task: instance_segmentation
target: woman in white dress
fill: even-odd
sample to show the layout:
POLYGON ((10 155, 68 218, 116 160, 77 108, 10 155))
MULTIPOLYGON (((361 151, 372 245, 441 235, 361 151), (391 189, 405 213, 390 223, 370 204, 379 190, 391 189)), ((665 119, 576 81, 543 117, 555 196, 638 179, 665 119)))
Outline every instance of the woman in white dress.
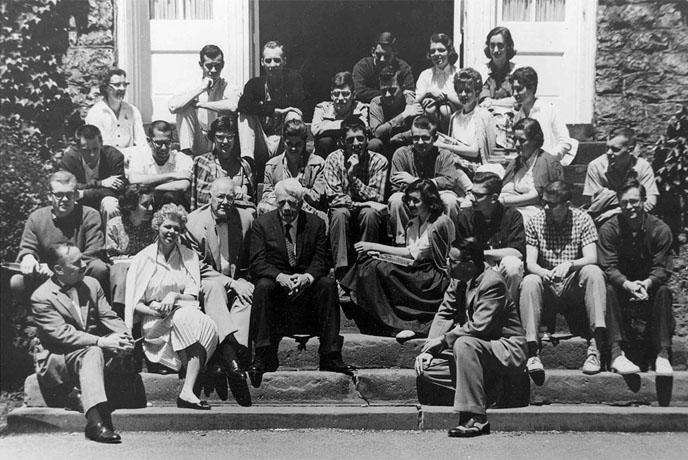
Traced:
POLYGON ((127 275, 125 311, 125 320, 130 329, 138 322, 141 328, 144 352, 148 360, 176 370, 186 367, 186 375, 182 389, 177 400, 177 407, 205 410, 210 409, 209 403, 199 399, 192 391, 199 373, 217 346, 218 338, 215 323, 201 311, 199 302, 200 276, 200 266, 196 252, 180 245, 179 238, 185 227, 187 214, 183 207, 173 204, 166 204, 153 216, 152 227, 158 233, 157 241, 145 248, 134 257, 127 275))

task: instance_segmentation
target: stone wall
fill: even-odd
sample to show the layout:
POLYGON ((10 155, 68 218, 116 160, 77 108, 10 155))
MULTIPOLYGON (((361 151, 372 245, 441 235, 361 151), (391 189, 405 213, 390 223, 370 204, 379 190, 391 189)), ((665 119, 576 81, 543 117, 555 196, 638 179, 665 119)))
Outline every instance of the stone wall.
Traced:
POLYGON ((611 128, 620 125, 629 125, 636 130, 643 143, 650 143, 665 133, 667 121, 683 104, 688 104, 688 0, 599 0, 598 13, 596 72, 596 93, 593 123, 597 139, 604 139, 611 128))
POLYGON ((114 37, 115 11, 113 0, 63 0, 65 11, 69 18, 70 29, 69 36, 69 47, 63 59, 62 65, 67 75, 68 91, 74 103, 80 107, 83 117, 86 111, 97 99, 99 75, 115 64, 116 54, 114 37))

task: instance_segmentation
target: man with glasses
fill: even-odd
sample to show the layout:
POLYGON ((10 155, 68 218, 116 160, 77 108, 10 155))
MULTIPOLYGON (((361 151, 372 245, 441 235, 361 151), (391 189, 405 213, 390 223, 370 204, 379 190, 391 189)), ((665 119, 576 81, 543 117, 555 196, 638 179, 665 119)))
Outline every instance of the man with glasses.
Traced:
POLYGON ((197 252, 201 263, 201 289, 204 311, 216 324, 219 337, 218 351, 222 368, 228 379, 230 388, 237 402, 245 407, 251 404, 245 372, 250 362, 250 356, 248 338, 251 306, 254 287, 247 279, 249 260, 249 233, 253 220, 253 213, 245 209, 239 209, 234 204, 235 184, 230 177, 220 177, 212 182, 210 188, 210 202, 189 214, 184 240, 186 244, 197 252))
POLYGON ((114 68, 105 73, 101 80, 100 91, 102 99, 88 110, 85 120, 86 124, 97 126, 101 133, 104 144, 117 148, 125 157, 127 162, 132 158, 144 154, 147 149, 147 144, 141 115, 138 109, 124 100, 127 88, 129 84, 126 80, 126 73, 123 69, 114 68))
POLYGON ((447 214, 455 221, 459 211, 460 203, 457 192, 465 196, 465 190, 461 190, 459 180, 459 172, 454 164, 454 155, 450 152, 439 149, 433 145, 437 138, 437 127, 431 120, 424 116, 418 116, 413 120, 411 130, 412 145, 400 148, 393 154, 390 179, 391 188, 393 192, 388 201, 391 225, 395 244, 406 245, 406 226, 410 220, 408 207, 404 202, 404 192, 407 186, 419 180, 426 179, 432 180, 439 190, 441 199, 445 205, 447 214))
POLYGON ((502 189, 502 181, 496 173, 482 172, 475 173, 471 195, 472 199, 472 206, 460 210, 458 217, 454 220, 457 240, 474 236, 484 249, 485 260, 487 264, 501 273, 505 280, 510 295, 513 301, 519 303, 519 289, 524 273, 524 260, 526 253, 524 222, 520 213, 516 209, 503 206, 498 199, 502 189))
POLYGON ((333 152, 326 158, 324 173, 326 184, 326 194, 330 208, 330 238, 334 261, 335 276, 339 281, 353 261, 352 256, 353 244, 358 241, 379 242, 383 220, 388 208, 384 205, 385 185, 388 169, 388 160, 379 153, 369 151, 367 147, 369 133, 365 124, 357 117, 353 116, 341 122, 341 136, 343 140, 343 148, 333 152))
POLYGON ((655 207, 659 193, 652 168, 648 161, 634 154, 636 140, 634 131, 629 128, 618 128, 611 131, 607 141, 607 151, 605 155, 601 155, 592 161, 588 165, 583 194, 590 199, 589 213, 593 216, 596 223, 600 225, 613 216, 622 211, 618 208, 617 192, 627 179, 636 178, 644 187, 647 193, 647 198, 644 203, 645 211, 650 211, 655 207))
POLYGON ((148 131, 149 137, 150 153, 146 155, 141 155, 132 159, 128 173, 128 179, 131 184, 140 184, 142 195, 150 195, 150 203, 153 209, 157 209, 161 204, 169 202, 188 206, 186 194, 191 184, 193 161, 189 156, 176 150, 171 149, 172 127, 167 121, 157 120, 152 123, 148 131))
POLYGON ((639 368, 623 355, 622 346, 629 338, 629 316, 647 321, 645 340, 650 348, 640 358, 644 367, 651 359, 655 359, 655 371, 657 375, 670 376, 674 373, 670 362, 673 331, 675 324, 672 312, 672 294, 667 282, 672 274, 673 264, 671 247, 673 239, 671 231, 667 224, 646 212, 646 188, 636 179, 629 179, 618 189, 617 196, 622 211, 600 227, 598 245, 600 256, 600 263, 608 278, 608 318, 609 340, 611 347, 611 370, 624 374, 640 372, 639 368))
POLYGON ((212 122, 221 116, 236 112, 241 93, 241 89, 232 85, 220 75, 224 65, 224 58, 222 50, 214 44, 203 46, 200 52, 199 65, 202 71, 202 79, 199 83, 172 97, 169 102, 169 109, 171 113, 176 115, 176 121, 181 151, 194 157, 209 152, 212 148, 212 140, 206 135, 212 122))
POLYGON ((410 136, 411 123, 413 118, 423 113, 422 107, 418 104, 407 103, 398 81, 398 73, 390 66, 386 66, 380 73, 379 79, 381 95, 374 97, 370 102, 369 106, 370 128, 374 137, 369 143, 369 150, 381 153, 389 159, 396 149, 407 144, 410 136))
POLYGON ((240 113, 239 130, 241 138, 242 156, 254 158, 256 177, 262 180, 265 163, 279 152, 283 123, 289 119, 297 118, 302 119, 302 110, 304 103, 303 79, 297 71, 285 68, 286 58, 283 45, 276 41, 268 41, 263 48, 261 62, 265 74, 252 78, 246 84, 238 105, 238 109, 240 113))
POLYGON ((208 138, 212 140, 212 149, 207 153, 196 157, 193 164, 191 190, 191 209, 194 210, 208 203, 211 195, 210 190, 211 185, 214 180, 221 177, 230 177, 233 181, 235 189, 234 197, 237 206, 244 208, 253 206, 254 182, 251 164, 242 157, 238 138, 237 117, 234 113, 227 116, 223 116, 213 121, 208 132, 208 138))
POLYGON ((556 181, 545 187, 542 200, 544 208, 526 223, 526 267, 528 273, 522 281, 520 299, 520 312, 528 343, 528 353, 527 370, 537 385, 544 381, 544 368, 539 356, 540 346, 539 334, 542 316, 560 311, 567 317, 572 332, 588 339, 587 357, 582 368, 584 374, 595 374, 601 371, 600 353, 606 334, 606 288, 604 274, 597 265, 597 247, 598 235, 591 217, 583 211, 571 206, 571 185, 563 181, 556 181), (587 322, 580 318, 582 311, 587 315, 587 322))
POLYGON ((69 242, 76 246, 84 256, 85 274, 98 280, 103 287, 108 286, 109 267, 99 258, 104 248, 104 236, 99 213, 94 209, 78 204, 77 178, 67 171, 57 171, 50 176, 49 180, 51 205, 37 209, 30 214, 26 222, 20 243, 17 259, 21 273, 13 276, 10 281, 10 286, 17 299, 24 303, 28 302, 29 297, 35 288, 53 274, 45 262, 49 248, 55 244, 69 242))
POLYGON ((357 117, 366 127, 368 123, 368 110, 365 104, 354 100, 353 87, 353 80, 350 72, 339 72, 333 78, 331 84, 331 101, 322 102, 316 105, 312 120, 311 129, 314 139, 316 153, 324 158, 336 149, 340 147, 342 121, 352 116, 357 117))
POLYGON ((415 89, 415 82, 410 65, 397 57, 396 38, 391 32, 383 32, 377 38, 373 44, 371 51, 371 56, 365 57, 358 61, 353 68, 353 77, 356 100, 368 104, 374 97, 382 95, 379 84, 380 71, 385 67, 390 66, 397 73, 400 85, 409 104, 413 102, 413 93, 415 89))

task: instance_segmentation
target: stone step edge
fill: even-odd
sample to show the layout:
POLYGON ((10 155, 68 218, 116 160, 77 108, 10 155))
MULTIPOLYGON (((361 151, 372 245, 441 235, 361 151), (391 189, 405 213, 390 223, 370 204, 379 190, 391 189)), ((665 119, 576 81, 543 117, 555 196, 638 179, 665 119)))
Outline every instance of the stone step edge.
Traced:
MULTIPOLYGON (((457 414, 449 407, 409 406, 371 406, 361 407, 339 406, 266 406, 243 408, 232 406, 218 406, 209 411, 198 411, 168 407, 121 410, 113 412, 113 423, 123 434, 125 443, 127 431, 199 431, 222 430, 292 429, 401 430, 445 430, 457 424, 457 414)), ((497 431, 560 431, 669 432, 688 432, 688 408, 622 407, 595 405, 554 405, 550 406, 533 406, 511 409, 493 409, 488 411, 491 428, 497 431)), ((83 432, 85 420, 82 414, 62 409, 21 407, 9 412, 7 430, 12 433, 83 432)))

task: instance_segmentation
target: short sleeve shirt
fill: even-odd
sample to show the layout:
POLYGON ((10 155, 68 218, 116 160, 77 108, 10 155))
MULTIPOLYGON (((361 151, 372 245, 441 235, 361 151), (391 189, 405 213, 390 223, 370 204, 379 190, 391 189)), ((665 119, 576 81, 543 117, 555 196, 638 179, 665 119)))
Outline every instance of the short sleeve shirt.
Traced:
POLYGON ((542 210, 528 221, 526 228, 526 244, 538 248, 538 264, 549 271, 561 263, 573 261, 582 255, 582 248, 598 241, 598 235, 592 218, 586 213, 576 208, 571 208, 562 227, 555 226, 554 222, 546 217, 546 212, 542 210))
POLYGON ((122 102, 118 117, 102 99, 95 104, 88 112, 85 119, 86 123, 97 126, 101 132, 103 140, 103 144, 121 148, 131 147, 135 145, 146 145, 146 138, 140 113, 138 109, 132 105, 126 102, 122 102))
POLYGON ((181 152, 172 150, 167 162, 160 166, 155 160, 152 155, 142 156, 136 156, 132 158, 129 171, 129 174, 156 175, 174 173, 182 173, 187 179, 191 180, 193 165, 193 161, 191 157, 181 152))
MULTIPOLYGON (((606 174, 609 167, 609 161, 607 154, 603 154, 589 163, 588 165, 585 183, 583 193, 584 196, 593 196, 603 188, 609 188, 609 184, 606 177, 606 174)), ((649 162, 644 159, 639 157, 633 169, 636 171, 638 180, 645 188, 648 196, 658 196, 659 194, 655 179, 655 175, 649 162)))

